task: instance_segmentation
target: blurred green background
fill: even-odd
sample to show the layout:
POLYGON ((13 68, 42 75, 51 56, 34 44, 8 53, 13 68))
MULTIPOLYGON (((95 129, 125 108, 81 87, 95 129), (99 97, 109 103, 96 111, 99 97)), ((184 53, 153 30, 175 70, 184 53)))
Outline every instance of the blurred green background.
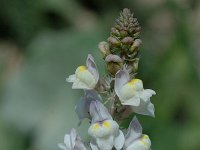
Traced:
POLYGON ((144 80, 145 87, 154 89, 158 94, 151 99, 156 108, 156 119, 138 115, 145 132, 151 136, 153 150, 200 150, 200 46, 200 0, 100 0, 14 0, 10 1, 6 0, 0 0, 0 21, 0 150, 58 150, 57 143, 62 142, 64 134, 69 131, 72 127, 76 127, 83 137, 87 134, 87 120, 81 127, 77 127, 77 117, 74 111, 74 106, 78 99, 83 94, 81 90, 71 90, 71 85, 66 83, 65 79, 68 75, 72 74, 77 66, 84 63, 88 53, 93 54, 101 74, 101 76, 104 72, 104 65, 97 46, 100 41, 106 40, 109 35, 110 29, 118 15, 120 10, 127 7, 134 11, 143 29, 141 37, 143 44, 141 48, 141 59, 139 67, 139 77, 144 80))

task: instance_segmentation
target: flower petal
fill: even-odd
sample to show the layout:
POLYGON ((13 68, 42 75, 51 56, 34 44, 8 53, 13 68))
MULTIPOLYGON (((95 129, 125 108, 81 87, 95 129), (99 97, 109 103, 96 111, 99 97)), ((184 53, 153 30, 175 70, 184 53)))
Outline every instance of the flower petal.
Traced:
POLYGON ((95 140, 91 140, 90 142, 90 146, 92 150, 99 150, 99 149, 95 142, 93 141, 95 140))
POLYGON ((79 124, 80 125, 83 119, 87 118, 90 119, 89 108, 91 101, 84 98, 84 97, 82 98, 78 101, 78 102, 75 107, 75 110, 78 116, 80 121, 79 124))
POLYGON ((148 136, 146 135, 142 135, 140 138, 132 142, 125 150, 150 150, 151 144, 151 142, 148 136))
POLYGON ((135 106, 139 106, 140 104, 140 98, 136 96, 134 96, 128 100, 121 102, 123 105, 128 105, 135 106))
POLYGON ((126 84, 130 79, 129 75, 127 71, 128 70, 122 69, 124 70, 120 70, 116 73, 115 78, 115 86, 114 84, 115 91, 118 97, 121 98, 120 89, 121 91, 122 86, 126 84))
POLYGON ((98 138, 97 137, 96 142, 100 150, 111 150, 113 148, 114 138, 113 136, 110 136, 106 138, 98 138))
POLYGON ((68 134, 66 134, 64 138, 64 143, 67 149, 68 149, 72 148, 70 135, 68 134))
POLYGON ((67 82, 75 82, 76 78, 75 74, 71 75, 67 78, 66 79, 67 82))
POLYGON ((146 115, 150 116, 155 117, 155 112, 154 114, 155 110, 154 106, 150 101, 150 100, 149 98, 147 102, 146 102, 142 100, 140 101, 140 105, 136 107, 133 106, 132 108, 134 112, 139 114, 146 115))
POLYGON ((72 89, 86 89, 87 90, 92 89, 92 88, 88 86, 88 85, 76 78, 76 79, 73 84, 72 87, 72 89))
POLYGON ((98 101, 92 101, 90 105, 90 114, 92 118, 92 123, 99 122, 106 120, 112 120, 112 117, 109 113, 107 109, 103 104, 98 101))
POLYGON ((72 149, 73 149, 76 143, 76 139, 78 135, 75 129, 72 128, 70 133, 70 137, 71 145, 72 149))
POLYGON ((58 144, 59 148, 63 149, 64 150, 87 150, 80 137, 75 129, 71 129, 70 134, 66 134, 64 137, 64 143, 62 144, 63 143, 58 144))
POLYGON ((92 74, 95 78, 96 82, 97 83, 99 79, 99 74, 96 64, 95 64, 93 56, 90 54, 89 53, 86 61, 86 65, 88 69, 92 74))
POLYGON ((87 149, 83 143, 79 135, 77 135, 76 142, 74 148, 74 150, 87 150, 87 149))
POLYGON ((127 150, 146 150, 143 146, 141 142, 142 141, 137 140, 132 143, 126 148, 124 149, 127 150))
POLYGON ((92 123, 88 130, 88 134, 94 138, 106 138, 111 135, 117 136, 119 132, 119 126, 116 121, 112 120, 104 120, 106 121, 95 122, 97 123, 92 123))
POLYGON ((91 101, 95 101, 96 100, 101 101, 101 99, 97 92, 93 90, 85 90, 85 94, 84 97, 81 98, 75 107, 75 110, 78 116, 80 121, 79 124, 80 125, 82 120, 86 118, 91 119, 90 112, 89 114, 90 110, 90 105, 91 101))
POLYGON ((156 92, 150 89, 146 89, 144 90, 140 93, 140 97, 145 101, 148 101, 151 96, 156 94, 156 92))
POLYGON ((86 99, 90 99, 99 101, 103 101, 102 100, 100 96, 97 91, 93 90, 85 90, 85 95, 86 99))
POLYGON ((64 143, 60 143, 59 142, 58 147, 63 150, 67 150, 67 149, 64 143))
POLYGON ((139 122, 137 118, 135 117, 134 117, 131 122, 129 126, 128 131, 125 137, 125 147, 127 147, 138 138, 141 137, 142 133, 142 127, 139 122))
POLYGON ((117 137, 115 137, 114 142, 114 146, 116 149, 117 150, 123 149, 122 148, 124 144, 125 140, 125 138, 123 133, 120 129, 119 132, 119 133, 117 137))

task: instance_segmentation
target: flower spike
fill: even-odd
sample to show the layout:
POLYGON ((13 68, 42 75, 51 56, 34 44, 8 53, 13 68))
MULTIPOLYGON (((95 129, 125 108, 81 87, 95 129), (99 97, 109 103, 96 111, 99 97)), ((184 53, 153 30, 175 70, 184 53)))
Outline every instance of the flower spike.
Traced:
POLYGON ((63 143, 57 145, 63 150, 114 150, 112 149, 121 150, 151 150, 151 141, 148 136, 142 133, 142 127, 137 118, 135 116, 130 123, 125 136, 123 132, 120 129, 119 123, 123 126, 125 120, 129 114, 133 112, 154 117, 155 115, 155 110, 154 106, 151 102, 151 97, 157 93, 153 90, 149 89, 144 89, 142 80, 135 78, 138 72, 139 56, 140 50, 139 48, 142 43, 140 36, 141 27, 137 19, 129 9, 125 8, 120 14, 119 18, 115 20, 115 24, 111 29, 110 37, 105 41, 100 42, 98 46, 104 60, 106 68, 106 73, 103 78, 99 78, 99 73, 97 67, 91 54, 88 54, 85 65, 77 68, 74 74, 71 75, 65 80, 72 83, 72 89, 80 89, 84 90, 84 95, 75 106, 75 110, 78 116, 80 125, 83 119, 87 118, 89 121, 88 133, 90 137, 87 145, 82 141, 75 129, 72 129, 70 133, 65 135, 63 143))

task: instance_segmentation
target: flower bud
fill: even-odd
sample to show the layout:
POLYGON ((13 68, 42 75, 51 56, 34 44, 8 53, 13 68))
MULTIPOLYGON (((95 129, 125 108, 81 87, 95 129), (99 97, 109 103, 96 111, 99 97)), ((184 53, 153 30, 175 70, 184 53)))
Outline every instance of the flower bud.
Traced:
POLYGON ((120 43, 121 42, 117 39, 113 37, 109 37, 107 40, 108 42, 114 45, 119 45, 120 43))
POLYGON ((137 37, 140 35, 140 32, 137 32, 132 36, 137 37))
POLYGON ((134 39, 131 37, 124 37, 126 38, 122 39, 122 43, 129 44, 133 43, 134 39))
POLYGON ((140 32, 141 31, 141 27, 140 26, 136 28, 135 31, 136 32, 140 32))
POLYGON ((107 66, 107 71, 112 75, 114 76, 123 66, 123 60, 117 55, 113 55, 112 54, 108 55, 105 59, 106 63, 107 61, 106 68, 107 66))
POLYGON ((122 62, 122 59, 117 55, 113 55, 111 54, 107 56, 105 60, 107 62, 122 62))
POLYGON ((130 9, 126 8, 123 9, 123 14, 127 15, 127 16, 131 14, 130 9))
POLYGON ((119 36, 120 35, 119 31, 115 28, 113 28, 115 27, 111 28, 111 33, 114 35, 119 36))
POLYGON ((115 27, 116 29, 121 30, 121 29, 120 25, 116 24, 115 27))
POLYGON ((110 54, 109 45, 107 42, 103 41, 99 43, 98 47, 103 56, 104 57, 105 57, 110 54))
POLYGON ((136 39, 132 45, 130 49, 131 53, 132 52, 139 47, 142 43, 143 42, 139 39, 136 39))
MULTIPOLYGON (((130 27, 134 27, 134 23, 130 23, 129 26, 130 27)), ((134 21, 134 18, 133 19, 134 21)))
POLYGON ((120 36, 123 37, 129 36, 128 35, 127 31, 123 30, 120 31, 120 36))
POLYGON ((139 58, 135 58, 137 59, 133 62, 133 71, 136 72, 138 70, 139 58))

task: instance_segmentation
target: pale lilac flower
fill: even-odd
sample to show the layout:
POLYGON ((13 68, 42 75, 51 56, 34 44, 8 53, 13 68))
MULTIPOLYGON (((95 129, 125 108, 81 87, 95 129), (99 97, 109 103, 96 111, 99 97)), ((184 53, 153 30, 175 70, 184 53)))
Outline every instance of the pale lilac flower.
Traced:
POLYGON ((119 130, 119 126, 116 121, 114 121, 105 106, 98 101, 92 101, 90 105, 90 114, 92 118, 91 125, 88 130, 89 135, 93 138, 90 143, 92 150, 110 150, 114 147, 113 146, 118 150, 119 150, 123 147, 124 143, 124 136, 121 130, 119 130))
POLYGON ((142 80, 138 79, 130 79, 130 77, 128 71, 125 69, 118 71, 115 76, 115 91, 120 100, 123 105, 131 105, 134 111, 135 112, 141 114, 147 115, 154 116, 154 105, 150 102, 150 98, 151 96, 156 94, 155 91, 154 91, 150 89, 144 89, 142 80))
POLYGON ((80 66, 76 69, 75 74, 69 76, 66 80, 68 82, 73 82, 72 89, 86 89, 86 90, 90 89, 94 89, 99 79, 99 74, 96 65, 92 56, 92 55, 89 54, 86 61, 86 66, 80 66))
POLYGON ((84 97, 81 98, 78 102, 75 107, 75 110, 78 116, 80 121, 79 124, 80 126, 81 121, 86 118, 90 119, 91 121, 90 110, 90 103, 93 101, 101 101, 101 98, 99 94, 94 90, 85 90, 84 93, 84 97))
POLYGON ((64 137, 64 143, 59 143, 58 145, 60 149, 65 150, 87 150, 80 137, 76 131, 75 129, 72 129, 70 133, 71 134, 66 134, 64 137))
POLYGON ((148 136, 149 135, 142 134, 142 127, 136 117, 134 117, 129 126, 128 131, 125 137, 125 143, 123 149, 126 150, 150 150, 151 144, 151 142, 148 136))

